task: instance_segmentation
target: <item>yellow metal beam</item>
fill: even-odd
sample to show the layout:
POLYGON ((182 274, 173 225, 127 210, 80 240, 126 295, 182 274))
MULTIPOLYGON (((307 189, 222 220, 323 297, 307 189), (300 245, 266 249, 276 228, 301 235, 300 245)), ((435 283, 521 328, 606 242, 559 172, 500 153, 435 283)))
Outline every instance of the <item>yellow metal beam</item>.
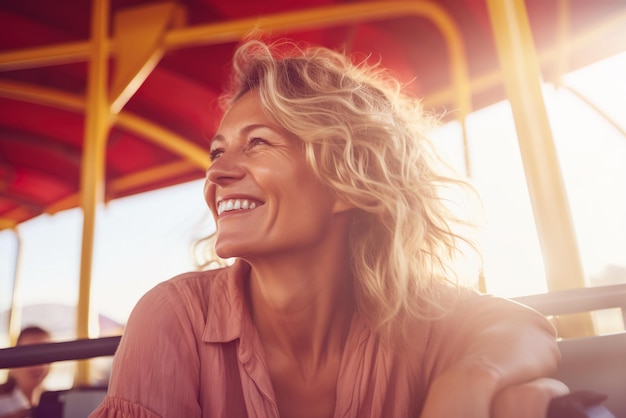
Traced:
MULTIPOLYGON (((42 47, 0 52, 0 71, 7 71, 26 68, 31 68, 61 64, 71 62, 79 62, 88 60, 90 53, 90 41, 80 41, 42 47)), ((626 13, 621 13, 610 17, 599 25, 584 32, 572 34, 564 46, 566 51, 570 53, 577 49, 597 42, 597 38, 608 32, 622 29, 626 20, 626 13)), ((201 28, 217 24, 199 25, 198 38, 194 38, 192 33, 188 31, 194 28, 172 30, 170 42, 172 48, 180 48, 206 44, 214 44, 219 43, 219 39, 202 39, 206 30, 201 28)), ((237 40, 243 31, 251 28, 250 26, 238 29, 236 37, 231 32, 224 35, 225 41, 237 40)), ((556 49, 542 53, 542 63, 544 59, 551 61, 555 59, 556 49)), ((117 48, 116 40, 111 40, 108 44, 108 53, 115 56, 117 48)), ((406 7, 410 9, 413 7, 410 2, 373 2, 377 5, 386 5, 390 3, 401 3, 408 4, 408 6, 396 6, 400 8, 406 7)), ((250 23, 254 19, 247 19, 246 22, 250 23)), ((266 24, 264 27, 271 30, 266 24)), ((216 26, 215 32, 220 29, 216 26)))
POLYGON ((164 54, 163 39, 166 33, 171 27, 182 26, 184 19, 184 10, 176 4, 171 2, 164 2, 144 5, 123 10, 117 13, 114 18, 115 37, 118 47, 116 58, 116 66, 111 89, 111 109, 113 113, 118 113, 141 85, 156 66, 164 54))
POLYGON ((460 30, 447 11, 435 2, 419 1, 377 1, 342 4, 301 11, 281 13, 265 16, 261 18, 252 18, 202 25, 169 31, 165 40, 165 44, 168 50, 186 47, 238 41, 253 28, 260 30, 270 30, 274 34, 288 32, 297 32, 372 21, 377 21, 406 16, 416 16, 428 18, 441 33, 444 38, 450 58, 449 68, 453 84, 454 98, 462 127, 466 172, 471 174, 465 118, 471 112, 471 94, 466 54, 460 30))
MULTIPOLYGON (((152 182, 156 182, 167 179, 174 175, 182 175, 198 169, 198 165, 185 161, 177 161, 137 172, 119 178, 110 182, 107 187, 107 190, 113 193, 118 193, 122 194, 134 188, 140 187, 152 182)), ((79 194, 72 194, 48 206, 44 209, 44 213, 51 215, 60 211, 79 206, 80 202, 80 198, 79 194)), ((2 217, 0 220, 0 230, 5 224, 7 229, 16 225, 16 223, 10 219, 6 219, 4 225, 2 217)))
MULTIPOLYGON (((0 52, 0 71, 6 71, 25 68, 33 68, 73 62, 85 61, 90 57, 89 49, 91 44, 87 41, 35 48, 31 48, 20 50, 0 52)), ((598 38, 607 32, 622 30, 626 24, 626 13, 620 13, 610 17, 599 25, 591 28, 584 32, 571 33, 562 46, 543 51, 540 55, 541 64, 549 64, 558 59, 560 47, 562 52, 571 53, 577 49, 597 43, 598 38)), ((176 49, 198 45, 219 43, 219 39, 205 38, 206 32, 217 32, 219 27, 211 28, 214 24, 210 24, 184 29, 173 29, 169 46, 176 49), (194 32, 199 39, 194 39, 194 32)), ((499 72, 495 71, 478 77, 472 81, 473 91, 478 92, 492 87, 500 81, 499 72)), ((441 99, 433 99, 435 104, 444 103, 451 100, 453 89, 447 88, 433 95, 433 97, 441 99)), ((225 34, 225 41, 235 41, 246 30, 244 26, 236 31, 236 36, 232 32, 225 34)), ((116 55, 117 45, 121 40, 112 39, 108 44, 109 54, 116 55)), ((251 23, 253 19, 246 19, 247 24, 251 23)), ((409 8, 413 7, 407 2, 409 8)))
POLYGON ((127 112, 121 112, 117 118, 117 126, 146 138, 151 142, 178 154, 185 157, 188 160, 203 169, 209 168, 210 163, 210 155, 207 149, 202 148, 172 132, 161 127, 145 119, 136 116, 127 112))
POLYGON ((173 176, 185 174, 197 169, 197 166, 185 161, 179 161, 148 169, 119 178, 110 182, 108 187, 115 192, 123 192, 148 183, 157 182, 164 179, 170 178, 173 176))
MULTIPOLYGON (((256 17, 168 30, 162 44, 167 50, 237 41, 247 34, 251 29, 270 30, 274 33, 287 32, 298 32, 316 28, 322 28, 409 16, 421 16, 430 19, 441 32, 448 46, 451 59, 450 66, 460 112, 463 116, 471 109, 471 98, 469 94, 469 84, 464 49, 460 32, 454 21, 442 7, 432 1, 370 1, 324 7, 313 9, 268 15, 261 18, 256 17)), ((78 60, 89 56, 89 43, 59 44, 58 57, 54 55, 56 48, 39 48, 0 54, 0 71, 14 68, 18 65, 24 68, 28 65, 36 66, 47 65, 57 59, 71 59, 78 60)), ((120 50, 125 40, 115 39, 105 44, 108 54, 120 50)))
MULTIPOLYGON (((581 48, 597 41, 598 37, 607 31, 620 28, 626 37, 626 33, 626 22, 626 13, 613 16, 610 21, 598 28, 594 28, 588 31, 580 33, 572 34, 559 46, 542 51, 538 56, 542 66, 555 65, 561 54, 570 53, 577 48, 581 48)), ((479 94, 494 88, 503 83, 502 73, 500 69, 496 69, 487 73, 473 77, 470 81, 470 88, 472 95, 479 94)), ((453 102, 456 94, 453 86, 447 86, 431 94, 424 99, 424 104, 428 107, 438 107, 449 102, 453 102)))
MULTIPOLYGON (((19 206, 3 214, 3 219, 8 219, 12 221, 4 223, 7 225, 13 225, 9 227, 13 227, 20 223, 18 222, 23 219, 28 219, 32 214, 32 212, 23 206, 19 206)), ((0 227, 3 226, 1 223, 0 227)))
POLYGON ((534 213, 536 226, 543 255, 549 290, 557 290, 585 286, 586 281, 581 261, 556 151, 541 90, 541 77, 539 64, 535 51, 525 6, 523 0, 487 0, 507 93, 510 100, 515 119, 519 145, 534 213))
POLYGON ((558 29, 556 46, 557 50, 555 62, 556 76, 556 84, 560 86, 562 77, 568 72, 569 64, 569 56, 566 45, 570 30, 570 13, 569 0, 558 0, 558 5, 557 20, 555 23, 558 29))
POLYGON ((16 250, 14 264, 12 295, 11 304, 9 312, 9 326, 8 330, 10 345, 13 346, 17 343, 17 339, 19 335, 22 325, 22 310, 23 306, 22 299, 22 293, 21 276, 20 272, 21 268, 22 241, 17 228, 13 228, 16 246, 16 250))
POLYGON ((17 50, 7 51, 0 53, 0 71, 9 71, 30 68, 34 68, 78 62, 83 62, 89 60, 91 43, 87 41, 78 41, 80 42, 65 43, 42 47, 28 48, 17 50))
POLYGON ((28 102, 53 107, 65 110, 74 111, 78 113, 84 113, 86 106, 86 99, 82 96, 70 93, 60 90, 16 81, 4 80, 0 80, 0 96, 16 100, 28 102))
MULTIPOLYGON (((122 110, 115 119, 116 125, 121 128, 140 135, 147 141, 154 143, 175 153, 205 170, 210 164, 210 156, 208 150, 198 146, 179 135, 127 111, 122 110)), ((84 114, 86 107, 86 99, 82 96, 64 92, 54 89, 36 86, 19 82, 0 80, 0 96, 6 97, 59 108, 84 114)))
POLYGON ((17 222, 13 219, 10 218, 5 216, 1 217, 0 218, 0 230, 9 229, 15 228, 17 226, 17 222))
MULTIPOLYGON (((487 0, 506 90, 513 112, 521 155, 540 245, 542 251, 548 289, 554 291, 577 287, 585 287, 587 281, 582 264, 557 155, 541 90, 541 73, 523 0, 487 0)), ((560 338, 594 335, 596 331, 589 313, 554 318, 560 338)))
POLYGON ((567 90, 575 96, 584 103, 607 123, 615 129, 622 137, 626 138, 626 130, 621 125, 598 106, 589 99, 579 91, 568 85, 561 83, 559 87, 567 90))
POLYGON ((256 17, 213 23, 178 29, 170 30, 165 40, 165 44, 168 50, 188 47, 217 44, 238 41, 252 29, 269 30, 274 34, 289 32, 297 32, 366 22, 386 20, 392 18, 410 16, 424 16, 430 18, 438 27, 443 20, 448 21, 456 28, 450 16, 442 7, 431 1, 370 1, 335 5, 311 9, 279 13, 256 17))
MULTIPOLYGON (((92 55, 89 62, 87 93, 88 103, 86 115, 85 132, 81 169, 81 206, 83 210, 83 231, 77 316, 77 338, 90 338, 95 336, 93 325, 95 319, 91 311, 91 280, 95 226, 97 208, 103 202, 106 149, 106 143, 111 118, 107 92, 108 70, 108 55, 106 47, 109 23, 109 4, 107 0, 93 0, 91 32, 91 47, 92 55)), ((90 381, 89 360, 78 361, 75 385, 88 385, 90 381)))
POLYGON ((80 193, 74 193, 63 198, 55 202, 48 206, 44 209, 44 213, 51 215, 61 211, 73 208, 80 206, 80 193))

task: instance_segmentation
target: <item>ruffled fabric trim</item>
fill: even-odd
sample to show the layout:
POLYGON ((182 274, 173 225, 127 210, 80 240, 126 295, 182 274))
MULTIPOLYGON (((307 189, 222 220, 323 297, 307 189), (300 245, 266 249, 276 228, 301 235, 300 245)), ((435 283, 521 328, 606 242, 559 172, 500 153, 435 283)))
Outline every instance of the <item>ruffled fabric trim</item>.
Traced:
POLYGON ((105 398, 98 408, 89 415, 89 418, 126 418, 130 417, 135 418, 164 418, 139 404, 131 402, 121 398, 110 396, 106 396, 105 398))

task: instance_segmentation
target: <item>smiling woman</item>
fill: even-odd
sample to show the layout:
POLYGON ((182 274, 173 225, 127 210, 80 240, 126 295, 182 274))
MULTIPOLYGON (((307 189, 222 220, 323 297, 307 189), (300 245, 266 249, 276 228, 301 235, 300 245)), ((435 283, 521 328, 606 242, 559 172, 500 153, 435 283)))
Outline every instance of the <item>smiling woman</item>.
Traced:
POLYGON ((444 188, 467 186, 442 163, 423 129, 430 124, 418 101, 402 92, 400 84, 381 68, 353 63, 348 56, 323 48, 250 40, 239 47, 234 58, 232 83, 223 97, 224 115, 210 146, 213 162, 206 175, 205 196, 216 222, 215 250, 219 256, 235 259, 230 267, 183 274, 158 285, 141 298, 130 317, 114 362, 107 398, 91 416, 207 417, 226 416, 271 417, 481 417, 534 418, 545 414, 550 398, 568 392, 561 382, 545 378, 557 367, 558 353, 553 328, 541 314, 509 301, 481 294, 461 284, 453 259, 461 243, 470 242, 454 228, 459 221, 445 204, 444 188), (521 412, 517 406, 520 400, 528 407, 521 412))

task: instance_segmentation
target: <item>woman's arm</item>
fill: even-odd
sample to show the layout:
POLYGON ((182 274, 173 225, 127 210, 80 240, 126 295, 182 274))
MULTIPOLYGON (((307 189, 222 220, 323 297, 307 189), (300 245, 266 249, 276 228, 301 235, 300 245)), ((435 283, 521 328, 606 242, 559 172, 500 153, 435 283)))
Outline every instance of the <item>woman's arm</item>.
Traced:
POLYGON ((491 410, 491 417, 496 418, 519 418, 534 417, 543 418, 547 417, 547 413, 550 402, 553 398, 569 394, 569 389, 564 383, 554 379, 546 378, 540 378, 529 382, 511 386, 497 393, 492 403, 491 410))
MULTIPOLYGON (((429 349, 434 357, 434 372, 421 418, 451 417, 476 418, 489 418, 494 400, 503 390, 525 384, 550 375, 556 370, 560 359, 554 328, 543 315, 513 302, 488 296, 471 295, 449 316, 437 322, 433 327, 433 343, 429 349)), ((530 386, 540 392, 548 387, 542 386, 530 386)), ((520 417, 537 418, 537 415, 519 415, 520 417)), ((515 392, 530 394, 532 390, 520 391, 515 392)), ((503 402, 497 411, 500 411, 507 402, 503 402)))

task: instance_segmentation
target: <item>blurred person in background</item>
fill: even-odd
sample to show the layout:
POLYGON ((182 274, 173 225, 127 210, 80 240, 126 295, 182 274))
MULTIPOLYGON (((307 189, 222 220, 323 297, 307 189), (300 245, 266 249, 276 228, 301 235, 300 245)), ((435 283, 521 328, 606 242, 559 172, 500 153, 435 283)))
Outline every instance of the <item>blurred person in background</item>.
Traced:
MULTIPOLYGON (((50 364, 39 364, 37 365, 16 368, 9 370, 7 381, 0 385, 0 418, 21 418, 31 416, 32 409, 37 405, 41 393, 42 383, 48 374, 50 368, 50 364)), ((47 343, 51 341, 51 337, 48 331, 36 326, 31 326, 23 329, 18 337, 16 346, 47 343)))

